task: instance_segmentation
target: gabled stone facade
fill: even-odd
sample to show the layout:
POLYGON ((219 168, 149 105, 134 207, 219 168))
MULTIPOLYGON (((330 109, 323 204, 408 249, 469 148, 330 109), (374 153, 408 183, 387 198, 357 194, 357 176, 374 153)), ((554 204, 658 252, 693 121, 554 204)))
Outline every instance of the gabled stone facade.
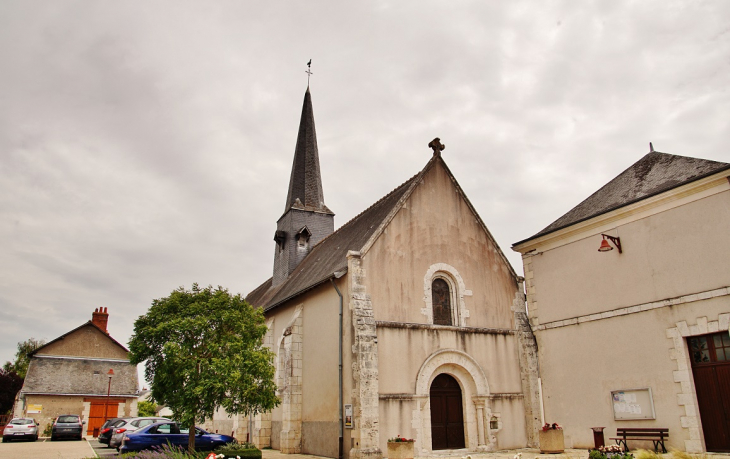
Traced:
MULTIPOLYGON (((264 309, 270 329, 265 342, 276 353, 277 380, 283 405, 254 419, 253 442, 286 452, 313 454, 329 457, 378 458, 386 454, 387 439, 400 435, 414 439, 418 456, 426 456, 441 448, 491 451, 535 445, 539 411, 534 338, 524 316, 523 280, 517 276, 443 160, 440 147, 420 172, 338 229, 301 252, 301 259, 276 253, 274 277, 246 296, 249 302, 264 309), (448 408, 464 419, 460 426, 440 426, 440 410, 431 405, 451 400, 435 393, 434 379, 444 380, 461 402, 448 408), (456 442, 443 442, 444 432, 456 442)), ((312 201, 295 200, 292 190, 302 162, 295 158, 287 201, 288 210, 277 226, 277 250, 285 249, 290 234, 305 234, 312 240, 332 213, 315 209, 312 201)), ((301 127, 297 153, 303 140, 301 127)))

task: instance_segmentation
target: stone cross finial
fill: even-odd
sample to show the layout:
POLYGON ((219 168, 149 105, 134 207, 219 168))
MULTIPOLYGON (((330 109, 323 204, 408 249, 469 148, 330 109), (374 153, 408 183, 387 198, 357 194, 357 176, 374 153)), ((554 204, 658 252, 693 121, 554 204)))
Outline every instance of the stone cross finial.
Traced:
POLYGON ((439 155, 441 151, 445 150, 445 145, 441 144, 440 139, 438 137, 434 139, 428 144, 429 148, 432 148, 434 152, 434 156, 439 155))

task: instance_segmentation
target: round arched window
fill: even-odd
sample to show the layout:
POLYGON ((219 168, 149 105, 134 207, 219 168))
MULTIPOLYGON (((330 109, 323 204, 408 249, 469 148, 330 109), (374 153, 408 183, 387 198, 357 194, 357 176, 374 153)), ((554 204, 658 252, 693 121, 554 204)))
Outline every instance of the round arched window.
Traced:
POLYGON ((432 283, 433 324, 438 325, 453 325, 452 318, 450 284, 442 278, 435 278, 432 283))

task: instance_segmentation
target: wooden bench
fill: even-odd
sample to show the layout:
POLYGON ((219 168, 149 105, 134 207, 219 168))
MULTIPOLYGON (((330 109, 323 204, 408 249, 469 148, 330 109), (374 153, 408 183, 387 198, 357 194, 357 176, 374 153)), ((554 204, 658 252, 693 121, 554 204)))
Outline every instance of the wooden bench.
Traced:
POLYGON ((657 452, 660 445, 663 453, 667 453, 664 442, 668 438, 669 432, 669 428, 617 428, 617 436, 609 438, 616 441, 617 445, 623 446, 624 451, 629 451, 627 444, 627 440, 643 440, 647 441, 651 440, 653 442, 655 452, 657 452))

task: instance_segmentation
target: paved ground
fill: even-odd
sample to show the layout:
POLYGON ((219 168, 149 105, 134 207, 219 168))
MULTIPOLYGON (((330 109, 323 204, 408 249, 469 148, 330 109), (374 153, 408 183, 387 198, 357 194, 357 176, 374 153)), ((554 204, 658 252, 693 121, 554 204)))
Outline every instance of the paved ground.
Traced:
POLYGON ((80 441, 76 440, 52 441, 42 438, 34 442, 20 441, 4 442, 0 444, 0 459, 15 459, 19 458, 26 459, 79 459, 92 458, 96 456, 90 444, 85 440, 80 441))
MULTIPOLYGON (((79 441, 51 441, 47 439, 40 439, 35 442, 26 442, 16 441, 8 443, 0 443, 0 459, 84 459, 97 457, 114 457, 116 450, 112 448, 108 448, 94 439, 79 441)), ((514 459, 520 452, 519 459, 587 459, 589 451, 568 449, 563 454, 541 455, 537 449, 521 449, 491 453, 470 453, 464 450, 446 451, 435 452, 429 459, 514 459)), ((262 459, 326 459, 321 457, 303 454, 282 454, 278 450, 264 449, 262 459)), ((710 453, 706 455, 712 459, 730 459, 730 455, 710 453)))
POLYGON ((88 441, 90 445, 93 449, 97 456, 101 458, 107 457, 111 457, 116 456, 117 452, 115 448, 111 448, 106 445, 99 442, 95 439, 90 438, 88 441))

